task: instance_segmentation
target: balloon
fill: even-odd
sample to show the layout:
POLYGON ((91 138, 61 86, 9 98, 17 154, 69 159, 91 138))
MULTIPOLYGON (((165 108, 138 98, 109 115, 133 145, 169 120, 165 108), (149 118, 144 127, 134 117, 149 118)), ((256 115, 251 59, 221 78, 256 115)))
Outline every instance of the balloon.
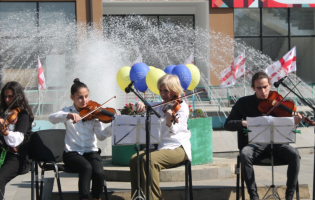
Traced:
POLYGON ((188 88, 188 90, 191 90, 192 91, 198 84, 200 80, 200 72, 199 70, 195 65, 191 64, 186 64, 186 65, 190 71, 191 72, 191 76, 192 76, 191 82, 188 88))
POLYGON ((125 89, 131 82, 129 76, 131 68, 132 67, 126 66, 122 67, 118 72, 116 78, 116 80, 121 90, 123 90, 125 93, 125 89))
POLYGON ((134 83, 135 86, 137 90, 141 92, 145 92, 148 88, 148 87, 146 83, 146 77, 144 77, 144 78, 134 83))
POLYGON ((129 77, 130 75, 130 80, 133 81, 137 82, 138 81, 144 78, 145 78, 146 75, 150 69, 145 63, 138 63, 134 64, 131 68, 130 73, 129 77))
POLYGON ((156 67, 150 66, 149 65, 150 70, 154 68, 156 67))
POLYGON ((163 70, 156 68, 152 69, 148 72, 148 73, 146 77, 146 83, 149 89, 154 93, 160 95, 159 89, 157 87, 157 83, 160 78, 164 75, 165 75, 165 72, 163 70))
POLYGON ((138 91, 142 92, 146 91, 148 87, 147 87, 145 78, 147 74, 150 70, 150 68, 144 63, 136 63, 131 67, 130 74, 130 79, 131 81, 135 81, 134 85, 138 91))
POLYGON ((171 74, 171 73, 173 69, 176 65, 170 65, 168 66, 164 69, 165 74, 166 73, 167 74, 171 74))
POLYGON ((173 68, 172 73, 173 74, 178 76, 182 87, 183 87, 184 90, 186 90, 190 84, 191 80, 192 76, 191 78, 191 73, 189 69, 185 65, 181 64, 179 65, 177 65, 173 68))

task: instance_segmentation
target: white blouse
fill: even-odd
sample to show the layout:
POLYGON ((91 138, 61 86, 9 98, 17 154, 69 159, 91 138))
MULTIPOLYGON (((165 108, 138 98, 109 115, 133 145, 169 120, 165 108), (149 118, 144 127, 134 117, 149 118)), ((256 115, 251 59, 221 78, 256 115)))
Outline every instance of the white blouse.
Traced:
POLYGON ((24 134, 20 132, 16 131, 14 131, 15 129, 15 124, 9 124, 8 129, 9 133, 8 135, 3 137, 7 145, 14 148, 18 146, 23 142, 24 138, 24 134))
POLYGON ((105 140, 106 138, 111 136, 110 126, 103 128, 102 124, 98 119, 88 120, 84 122, 81 120, 73 125, 73 120, 67 118, 68 113, 75 113, 79 114, 79 113, 72 104, 72 106, 63 108, 61 111, 54 113, 49 116, 49 121, 54 124, 59 123, 64 123, 66 128, 65 145, 64 149, 66 152, 75 151, 82 155, 89 152, 98 151, 97 143, 97 139, 100 140, 105 140))
MULTIPOLYGON (((189 109, 188 105, 184 102, 181 102, 181 107, 177 112, 178 117, 177 117, 179 122, 174 124, 172 123, 171 127, 166 126, 166 122, 165 115, 163 111, 164 106, 165 105, 154 108, 161 116, 162 128, 161 142, 158 146, 158 150, 163 149, 174 149, 180 146, 184 146, 183 147, 187 156, 190 161, 192 160, 191 151, 191 145, 190 141, 191 133, 188 129, 187 125, 187 121, 189 116, 189 109)), ((162 102, 148 102, 153 106, 160 103, 162 102)))

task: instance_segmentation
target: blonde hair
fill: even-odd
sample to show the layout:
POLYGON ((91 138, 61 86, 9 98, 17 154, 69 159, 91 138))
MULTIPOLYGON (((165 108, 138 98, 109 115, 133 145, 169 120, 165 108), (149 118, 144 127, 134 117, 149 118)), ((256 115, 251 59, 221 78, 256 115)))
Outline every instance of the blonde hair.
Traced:
POLYGON ((165 86, 167 90, 175 92, 178 97, 182 95, 181 94, 185 93, 184 92, 182 87, 181 86, 179 78, 175 75, 166 74, 160 78, 157 83, 157 86, 159 90, 162 85, 166 85, 165 86))

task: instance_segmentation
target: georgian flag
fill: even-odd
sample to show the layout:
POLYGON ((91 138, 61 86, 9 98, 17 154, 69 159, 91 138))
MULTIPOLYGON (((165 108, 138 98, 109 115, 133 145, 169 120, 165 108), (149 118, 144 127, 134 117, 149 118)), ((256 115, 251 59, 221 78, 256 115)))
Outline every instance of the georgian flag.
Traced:
POLYGON ((293 47, 288 53, 279 60, 266 68, 265 71, 269 77, 270 80, 272 84, 280 79, 285 76, 288 76, 289 73, 292 72, 296 71, 296 47, 293 47))
POLYGON ((137 63, 142 63, 143 62, 142 59, 142 54, 140 54, 134 61, 132 65, 136 64, 137 63))
POLYGON ((191 54, 186 60, 184 63, 184 65, 189 64, 194 64, 194 57, 192 52, 191 54))
POLYGON ((220 73, 220 83, 221 88, 228 87, 233 85, 236 83, 236 79, 244 75, 245 71, 245 60, 246 62, 245 55, 245 51, 242 53, 237 57, 235 59, 231 64, 231 66, 227 68, 220 73))
POLYGON ((37 66, 38 72, 38 90, 43 90, 47 89, 46 85, 45 80, 43 69, 43 68, 40 61, 39 56, 38 57, 38 62, 37 66))

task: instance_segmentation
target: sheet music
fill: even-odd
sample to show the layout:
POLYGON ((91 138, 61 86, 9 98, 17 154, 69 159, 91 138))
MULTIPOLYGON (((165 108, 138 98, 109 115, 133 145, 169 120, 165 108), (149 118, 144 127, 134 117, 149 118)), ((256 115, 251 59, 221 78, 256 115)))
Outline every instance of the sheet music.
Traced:
MULTIPOLYGON (((116 114, 115 119, 112 123, 112 145, 121 145, 142 144, 146 144, 146 137, 145 124, 146 116, 142 116, 138 115, 134 116, 126 115, 117 115, 116 114)), ((161 140, 161 133, 162 129, 161 120, 157 117, 155 115, 151 115, 151 131, 150 144, 159 144, 161 140)))
POLYGON ((262 116, 260 117, 247 117, 248 130, 250 130, 249 135, 249 143, 260 143, 269 144, 272 142, 271 141, 275 144, 290 143, 294 143, 296 139, 296 134, 293 132, 295 129, 294 117, 278 117, 266 116, 262 116))

